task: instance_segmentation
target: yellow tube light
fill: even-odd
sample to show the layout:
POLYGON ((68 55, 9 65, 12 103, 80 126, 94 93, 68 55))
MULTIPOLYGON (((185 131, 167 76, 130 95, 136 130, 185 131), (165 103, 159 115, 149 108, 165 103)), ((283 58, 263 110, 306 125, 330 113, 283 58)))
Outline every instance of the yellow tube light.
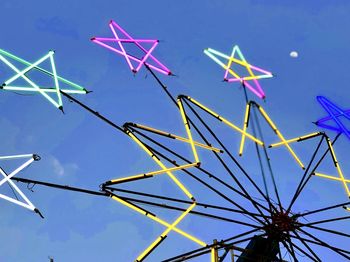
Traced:
MULTIPOLYGON (((151 132, 159 134, 181 141, 188 143, 190 143, 189 139, 170 133, 166 132, 156 129, 146 126, 138 124, 134 124, 135 126, 141 129, 147 130, 151 132)), ((196 146, 213 151, 220 153, 223 153, 223 150, 210 146, 194 141, 193 141, 196 146)))
POLYGON ((337 163, 337 170, 339 175, 340 175, 342 183, 343 183, 345 189, 348 196, 350 197, 350 190, 347 184, 346 179, 345 179, 341 169, 339 165, 337 163))
POLYGON ((331 142, 329 138, 327 136, 326 138, 327 144, 330 150, 332 158, 334 162, 335 167, 337 167, 337 163, 338 164, 336 156, 331 142))
POLYGON ((140 254, 135 261, 136 262, 141 262, 156 248, 165 238, 166 237, 160 236, 155 240, 155 241, 140 254))
MULTIPOLYGON (((332 180, 339 181, 343 181, 341 178, 328 175, 320 173, 316 173, 315 171, 314 175, 317 176, 325 178, 332 180)), ((345 179, 344 178, 344 182, 349 183, 350 183, 350 180, 349 179, 345 179)))
MULTIPOLYGON (((129 130, 127 133, 148 155, 150 155, 153 160, 164 170, 168 169, 167 168, 149 149, 132 133, 129 130)), ((188 198, 193 199, 195 198, 192 195, 184 186, 170 171, 166 171, 166 172, 168 175, 175 183, 185 194, 188 198)))
POLYGON ((191 206, 176 219, 160 236, 147 248, 143 251, 141 255, 135 260, 138 261, 143 261, 146 256, 162 241, 166 238, 168 233, 175 228, 176 225, 183 220, 186 215, 195 207, 196 203, 194 202, 191 206))
POLYGON ((229 56, 227 55, 210 48, 208 48, 208 50, 210 53, 214 53, 215 54, 232 62, 234 62, 241 65, 246 67, 248 66, 250 67, 251 65, 249 63, 248 64, 244 58, 244 61, 234 58, 231 53, 231 56, 229 56))
POLYGON ((305 169, 305 167, 301 161, 293 150, 289 145, 283 136, 277 128, 276 126, 264 110, 261 106, 258 106, 258 108, 261 113, 270 126, 285 145, 294 158, 301 167, 303 169, 305 169))
MULTIPOLYGON (((148 213, 134 205, 114 195, 111 198, 118 202, 132 209, 137 212, 142 214, 153 220, 166 227, 170 227, 171 225, 167 222, 149 213, 148 213)), ((178 233, 203 247, 207 245, 207 244, 191 235, 178 228, 174 227, 172 230, 178 233)))
POLYGON ((151 172, 146 173, 132 176, 122 178, 111 180, 110 181, 111 184, 114 184, 126 182, 134 180, 146 178, 151 177, 155 175, 163 174, 169 171, 175 171, 184 169, 196 166, 198 166, 198 163, 190 163, 192 164, 181 165, 181 166, 169 168, 151 172))
POLYGON ((235 58, 224 55, 220 53, 215 50, 208 48, 208 50, 203 51, 218 64, 223 68, 226 70, 228 70, 230 74, 239 79, 250 80, 258 79, 263 78, 267 78, 272 76, 255 76, 251 70, 250 67, 252 66, 245 61, 242 61, 235 58), (230 68, 232 64, 232 62, 234 62, 247 68, 251 76, 245 77, 241 77, 235 72, 230 68), (228 65, 225 64, 213 55, 210 53, 213 53, 222 57, 228 60, 229 61, 228 65))
POLYGON ((199 159, 195 146, 193 141, 192 136, 189 125, 184 109, 182 103, 180 99, 177 99, 177 101, 179 108, 183 121, 188 137, 188 138, 190 141, 191 146, 192 150, 195 160, 195 162, 200 162, 199 159))
POLYGON ((216 255, 215 248, 211 248, 211 262, 217 262, 216 257, 216 255))
POLYGON ((218 119, 235 130, 239 132, 252 140, 260 145, 263 145, 263 142, 246 132, 243 131, 243 130, 236 126, 235 125, 224 118, 217 114, 213 111, 203 105, 194 99, 190 97, 187 97, 189 101, 190 101, 195 104, 202 109, 218 119))
MULTIPOLYGON (((248 121, 250 110, 250 105, 251 104, 247 103, 246 108, 245 115, 244 119, 243 132, 246 132, 246 130, 248 126, 248 121)), ((245 139, 245 135, 242 134, 241 142, 240 144, 239 155, 241 156, 243 153, 245 139)))
MULTIPOLYGON (((204 242, 198 239, 183 231, 175 227, 173 230, 178 233, 191 240, 199 245, 204 247, 208 245, 204 242)), ((169 226, 170 225, 166 222, 154 216, 150 215, 148 216, 155 221, 156 221, 165 226, 169 226)))
POLYGON ((223 68, 226 70, 228 70, 230 73, 231 74, 237 78, 240 78, 240 76, 235 72, 231 69, 226 66, 228 65, 226 65, 213 55, 209 52, 207 50, 203 51, 212 59, 223 68))
POLYGON ((339 164, 331 142, 329 138, 327 136, 326 140, 333 158, 335 166, 337 170, 344 187, 349 197, 350 195, 350 191, 344 176, 339 164))
POLYGON ((291 139, 280 142, 269 145, 270 148, 279 146, 284 145, 287 143, 297 142, 311 138, 321 134, 320 132, 316 132, 306 135, 291 139))

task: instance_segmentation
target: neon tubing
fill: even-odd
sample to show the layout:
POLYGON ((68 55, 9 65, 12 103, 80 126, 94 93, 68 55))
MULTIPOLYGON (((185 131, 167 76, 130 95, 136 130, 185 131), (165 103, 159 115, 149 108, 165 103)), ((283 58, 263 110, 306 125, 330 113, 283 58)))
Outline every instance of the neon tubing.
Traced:
MULTIPOLYGON (((231 66, 234 61, 233 59, 229 59, 227 66, 227 69, 225 70, 224 79, 227 79, 228 71, 229 73, 229 68, 231 68, 231 66)), ((233 58, 237 48, 237 46, 234 46, 233 51, 232 49, 231 57, 233 58)))
MULTIPOLYGON (((253 79, 253 81, 258 89, 258 92, 263 96, 260 98, 264 98, 265 96, 265 95, 259 83, 256 79, 253 79)), ((239 55, 245 64, 246 62, 247 64, 246 60, 241 52, 239 48, 237 48, 237 51, 239 55)), ((255 76, 252 71, 250 66, 246 66, 246 68, 251 76, 255 78, 255 76)), ((249 87, 250 83, 248 86, 249 87)))
MULTIPOLYGON (((149 213, 148 213, 134 205, 133 205, 114 195, 111 198, 118 202, 132 209, 137 212, 142 214, 153 220, 166 227, 172 226, 170 224, 163 220, 149 213)), ((181 230, 175 227, 174 226, 173 231, 174 231, 189 239, 203 247, 206 246, 206 245, 207 244, 200 240, 181 230)))
POLYGON ((347 194, 350 198, 350 191, 345 179, 344 175, 343 174, 337 159, 331 142, 329 138, 327 136, 326 140, 330 150, 332 157, 334 161, 334 164, 337 170, 341 180, 343 184, 347 194))
MULTIPOLYGON (((119 40, 118 43, 118 44, 128 64, 131 70, 134 72, 135 70, 131 63, 123 46, 119 40)), ((113 24, 110 22, 109 26, 114 35, 114 36, 117 40, 119 38, 117 34, 114 29, 113 24)))
POLYGON ((0 156, 0 160, 9 160, 23 158, 33 157, 33 154, 21 154, 23 155, 18 155, 4 156, 0 156))
POLYGON ((6 85, 10 84, 11 83, 20 77, 23 77, 27 72, 31 70, 39 64, 41 63, 51 56, 51 52, 53 51, 50 51, 49 53, 40 59, 23 70, 22 71, 18 71, 17 75, 15 75, 3 83, 6 85))
POLYGON ((35 207, 28 204, 26 204, 18 200, 14 199, 2 194, 0 194, 0 198, 1 198, 12 203, 23 207, 28 209, 32 211, 34 211, 35 207))
MULTIPOLYGON (((343 181, 341 178, 331 176, 319 173, 316 173, 315 171, 314 175, 317 176, 325 178, 332 180, 339 181, 343 181)), ((344 182, 349 183, 350 183, 350 180, 349 179, 345 179, 344 178, 344 182)))
MULTIPOLYGON (((148 155, 150 155, 153 160, 164 170, 168 169, 167 168, 149 149, 133 134, 128 130, 127 134, 145 151, 148 155)), ((188 198, 193 199, 195 198, 192 195, 185 187, 170 171, 166 171, 166 172, 168 175, 175 183, 185 194, 188 198)))
MULTIPOLYGON (((118 38, 120 39, 112 38, 97 37, 93 38, 100 41, 111 42, 118 42, 129 43, 133 43, 136 41, 133 39, 124 39, 118 38)), ((137 39, 137 42, 142 43, 142 42, 145 43, 153 43, 158 40, 144 39, 137 39)))
POLYGON ((306 135, 291 139, 276 143, 269 145, 270 148, 275 147, 282 146, 280 145, 285 145, 287 143, 297 142, 308 139, 309 138, 311 138, 321 134, 320 132, 316 132, 306 135))
POLYGON ((0 169, 4 176, 4 177, 0 182, 0 186, 4 184, 5 182, 9 182, 11 178, 12 177, 29 165, 35 160, 32 158, 28 160, 23 164, 19 167, 17 168, 13 171, 7 176, 8 175, 4 174, 2 170, 0 169))
POLYGON ((115 184, 129 181, 139 179, 150 177, 161 174, 163 174, 169 171, 174 171, 186 169, 191 167, 198 166, 198 163, 191 163, 193 164, 188 164, 176 167, 169 168, 151 172, 146 173, 132 176, 127 177, 123 178, 115 179, 108 182, 111 184, 115 184))
MULTIPOLYGON (((123 55, 123 53, 119 50, 107 45, 108 44, 106 44, 95 39, 92 39, 92 41, 106 48, 119 54, 123 55)), ((161 73, 166 74, 170 74, 170 71, 165 71, 157 67, 152 65, 153 64, 145 63, 146 64, 151 68, 161 73)), ((133 56, 129 55, 127 55, 130 59, 139 62, 141 62, 141 60, 133 56)))
POLYGON ((273 77, 272 73, 255 66, 248 64, 242 53, 237 45, 234 46, 232 51, 231 56, 226 55, 220 52, 210 48, 204 49, 204 53, 212 59, 212 60, 225 69, 224 80, 230 82, 234 82, 238 81, 245 85, 247 88, 260 98, 264 99, 265 95, 264 92, 259 83, 256 79, 269 78, 273 77), (231 68, 232 63, 235 63, 239 65, 244 66, 247 70, 250 76, 245 77, 241 77, 235 72, 231 68), (228 60, 227 66, 215 56, 218 56, 228 60), (245 82, 252 79, 255 85, 257 87, 255 88, 247 82, 245 82), (255 75, 252 70, 252 69, 257 71, 264 74, 262 75, 255 75), (234 58, 236 51, 241 60, 234 58), (235 78, 227 78, 229 72, 235 78))
POLYGON ((170 231, 174 229, 184 218, 196 205, 195 201, 191 206, 176 219, 160 236, 135 260, 138 261, 142 261, 158 244, 162 241, 163 241, 170 231))
MULTIPOLYGON (((272 73, 259 67, 252 65, 246 62, 244 58, 244 61, 239 60, 231 56, 231 57, 218 51, 211 48, 208 48, 203 52, 207 53, 205 54, 212 53, 217 55, 228 60, 236 63, 246 67, 246 66, 250 67, 267 75, 271 78, 273 75, 272 73)), ((237 45, 234 47, 234 51, 236 48, 236 50, 242 58, 243 56, 240 50, 237 45)), ((221 62, 220 59, 219 61, 221 62)))
MULTIPOLYGON (((317 96, 317 100, 329 115, 335 122, 338 126, 340 132, 345 134, 349 140, 350 138, 350 131, 346 128, 342 122, 338 120, 338 116, 343 116, 349 120, 350 120, 350 115, 345 111, 341 109, 326 98, 322 96, 317 96), (337 111, 340 114, 334 114, 332 110, 330 108, 337 111)), ((334 130, 334 127, 329 127, 328 125, 321 123, 325 121, 325 120, 320 119, 322 120, 317 121, 316 124, 325 128, 332 129, 334 130)))
POLYGON ((325 128, 329 130, 335 131, 339 133, 342 133, 342 129, 340 128, 328 125, 321 122, 322 123, 316 122, 315 123, 316 125, 320 127, 325 128))
POLYGON ((62 105, 62 100, 57 77, 56 68, 53 57, 53 52, 49 52, 50 54, 50 58, 53 74, 55 76, 53 76, 56 88, 56 92, 58 99, 58 103, 61 107, 62 105))
MULTIPOLYGON (((33 82, 30 79, 24 75, 23 74, 22 78, 35 88, 39 92, 56 107, 59 108, 60 106, 60 105, 44 92, 33 82)), ((0 59, 10 67, 18 74, 21 72, 13 65, 2 56, 0 54, 0 59)))
MULTIPOLYGON (((164 71, 168 71, 169 74, 170 72, 170 70, 158 60, 152 55, 150 53, 150 58, 156 62, 159 66, 161 66, 164 71)), ((115 26, 123 33, 128 37, 131 39, 135 40, 122 28, 114 21, 112 20, 113 25, 115 26)), ((142 50, 146 53, 148 52, 145 48, 140 45, 138 41, 135 41, 135 44, 142 50)), ((158 40, 154 40, 157 41, 158 43, 158 40)))
MULTIPOLYGON (((246 108, 245 115, 244 119, 243 132, 246 133, 246 130, 248 126, 249 117, 250 111, 250 103, 247 103, 246 108)), ((242 156, 243 152, 245 139, 245 135, 243 134, 242 133, 241 144, 240 142, 239 156, 242 156)))
POLYGON ((188 138, 190 141, 191 146, 192 150, 195 160, 195 162, 199 163, 200 162, 199 159, 195 146, 193 142, 192 136, 189 125, 186 114, 185 113, 182 103, 180 99, 177 99, 177 103, 179 107, 180 112, 183 120, 184 126, 185 126, 188 137, 188 138))
MULTIPOLYGON (((135 126, 136 127, 152 132, 174 139, 188 143, 190 143, 189 139, 184 138, 171 133, 166 132, 143 125, 138 124, 134 124, 135 126)), ((210 146, 194 141, 193 141, 196 146, 213 151, 220 153, 223 153, 223 150, 210 146)))
MULTIPOLYGON (((321 122, 321 123, 326 121, 329 120, 333 119, 333 117, 331 116, 327 116, 322 118, 321 118, 316 122, 317 124, 321 122)), ((341 113, 332 114, 336 117, 343 116, 345 112, 345 114, 350 114, 350 109, 346 110, 345 110, 341 113)))
POLYGON ((276 134, 282 141, 294 158, 298 163, 301 167, 302 169, 306 169, 301 161, 290 146, 289 145, 283 136, 277 128, 276 126, 261 106, 258 106, 258 108, 261 113, 265 119, 271 127, 276 134))
POLYGON ((2 198, 8 201, 34 211, 35 207, 34 206, 30 201, 23 193, 13 182, 11 178, 29 165, 34 161, 34 159, 33 155, 19 155, 17 156, 12 156, 2 157, 2 160, 16 159, 26 157, 24 156, 31 157, 31 158, 24 163, 19 167, 17 168, 8 175, 0 168, 0 172, 4 178, 0 181, 0 186, 4 184, 6 182, 8 182, 11 186, 22 198, 26 203, 24 203, 16 199, 14 199, 2 194, 0 194, 0 198, 2 198))
MULTIPOLYGON (((25 201, 26 203, 27 201, 27 208, 33 211, 34 211, 35 207, 31 202, 23 193, 13 182, 12 180, 9 180, 9 182, 11 185, 17 192, 25 201)), ((3 198, 6 199, 6 196, 3 195, 3 198)), ((13 200, 14 200, 13 204, 14 203, 16 202, 14 198, 13 200)), ((25 204, 22 202, 24 205, 21 206, 24 206, 25 208, 25 204)))
POLYGON ((240 78, 240 76, 235 72, 231 69, 226 66, 226 64, 222 63, 219 59, 214 56, 206 50, 204 50, 205 55, 206 54, 213 60, 222 67, 226 70, 228 70, 231 74, 237 78, 240 78))
MULTIPOLYGON (((25 87, 9 86, 5 86, 1 88, 4 90, 19 91, 37 92, 38 92, 36 88, 25 87)), ((69 93, 74 94, 86 94, 86 91, 80 90, 63 89, 59 89, 62 91, 69 94, 69 93)), ((43 92, 48 93, 53 93, 57 92, 55 88, 40 88, 43 92)))
POLYGON ((136 71, 138 71, 144 63, 149 56, 150 58, 151 53, 156 47, 158 44, 158 43, 157 41, 145 55, 142 59, 137 68, 136 67, 136 71))
POLYGON ((236 126, 227 120, 210 109, 206 107, 200 103, 196 100, 188 96, 187 95, 187 99, 210 114, 216 118, 220 121, 224 122, 224 123, 232 128, 237 131, 244 135, 258 144, 262 146, 263 144, 263 142, 246 132, 236 126))
POLYGON ((234 78, 226 79, 227 82, 240 82, 245 81, 252 80, 256 79, 254 80, 262 79, 271 78, 271 77, 263 75, 259 76, 253 76, 255 77, 251 76, 241 77, 233 79, 234 78))
POLYGON ((138 72, 142 65, 145 64, 157 71, 164 74, 169 75, 171 74, 170 70, 151 54, 155 48, 158 44, 158 40, 144 39, 135 39, 131 37, 128 33, 115 22, 111 19, 109 26, 115 38, 116 39, 100 37, 95 37, 90 40, 108 49, 124 56, 130 68, 134 73, 138 72), (139 59, 127 53, 122 43, 133 43, 146 54, 142 57, 144 58, 139 59), (120 50, 114 48, 104 43, 103 44, 104 40, 106 42, 117 42, 120 50), (152 47, 148 50, 139 43, 153 43, 152 47), (115 29, 117 29, 125 36, 130 39, 120 38, 119 37, 115 29), (148 58, 152 60, 158 65, 156 66, 146 63, 146 61, 148 58), (131 60, 135 61, 139 63, 136 68, 132 65, 131 60))
MULTIPOLYGON (((0 49, 0 53, 11 58, 16 61, 28 66, 32 65, 31 64, 31 63, 23 59, 9 53, 4 50, 0 49)), ((86 89, 81 86, 74 83, 70 81, 59 76, 56 77, 60 80, 60 81, 73 87, 84 91, 85 91, 86 94, 86 89)), ((37 66, 34 68, 42 72, 51 76, 53 76, 54 75, 50 72, 38 66, 37 66)))
POLYGON ((215 249, 216 248, 211 248, 211 262, 217 262, 217 258, 216 260, 217 256, 217 253, 215 249))
MULTIPOLYGON (((205 51, 204 52, 218 64, 226 70, 228 70, 233 76, 237 78, 237 79, 242 79, 240 76, 231 69, 229 68, 223 63, 221 61, 211 54, 205 51)), ((260 92, 261 88, 260 86, 256 87, 259 89, 257 90, 255 90, 249 83, 245 82, 244 85, 256 95, 260 98, 264 98, 265 94, 260 92)), ((244 77, 243 80, 241 80, 241 83, 243 83, 244 77)))

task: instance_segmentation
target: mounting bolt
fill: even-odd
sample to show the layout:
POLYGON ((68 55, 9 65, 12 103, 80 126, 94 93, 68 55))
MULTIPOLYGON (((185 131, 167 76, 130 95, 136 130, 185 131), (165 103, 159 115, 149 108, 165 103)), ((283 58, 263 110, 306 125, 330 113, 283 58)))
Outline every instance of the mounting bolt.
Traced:
POLYGON ((33 157, 34 161, 38 161, 42 159, 41 158, 39 155, 35 154, 33 154, 33 157))

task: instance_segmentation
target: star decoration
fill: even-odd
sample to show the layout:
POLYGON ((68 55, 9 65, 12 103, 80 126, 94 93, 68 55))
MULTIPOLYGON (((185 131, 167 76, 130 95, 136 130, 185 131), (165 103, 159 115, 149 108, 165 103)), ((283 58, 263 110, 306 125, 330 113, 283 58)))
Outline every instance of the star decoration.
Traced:
POLYGON ((224 81, 231 82, 240 82, 252 92, 260 98, 263 99, 265 98, 265 94, 258 81, 258 79, 269 78, 273 77, 272 73, 258 67, 252 65, 248 63, 237 45, 235 45, 232 51, 231 56, 229 56, 213 49, 209 48, 205 49, 203 52, 223 68, 225 69, 224 77, 224 81), (249 76, 241 76, 235 71, 231 67, 234 65, 245 67, 249 74, 249 76), (219 58, 223 58, 223 59, 227 60, 227 63, 222 62, 219 58), (237 53, 238 58, 234 57, 237 53), (232 77, 228 77, 229 73, 232 77), (258 74, 254 73, 253 71, 257 72, 258 74), (247 81, 252 81, 252 85, 250 82, 247 81))
POLYGON ((22 200, 17 199, 7 196, 3 194, 0 194, 0 198, 4 199, 10 202, 40 214, 41 215, 39 211, 38 210, 24 194, 14 183, 11 179, 13 177, 27 167, 34 161, 36 161, 40 160, 40 156, 33 154, 25 154, 21 155, 1 156, 0 157, 0 161, 5 161, 19 159, 27 159, 24 163, 8 174, 5 171, 1 166, 0 168, 0 172, 3 177, 0 181, 0 187, 6 183, 7 182, 12 188, 17 193, 21 196, 22 200))
MULTIPOLYGON (((197 151, 199 148, 208 150, 216 153, 224 153, 224 150, 213 146, 204 139, 205 143, 194 140, 192 130, 190 127, 190 121, 185 109, 184 104, 188 105, 187 102, 191 103, 242 135, 240 151, 240 156, 246 139, 250 140, 261 146, 264 146, 263 142, 247 132, 249 115, 252 107, 256 107, 269 125, 280 139, 279 146, 286 146, 299 165, 304 169, 304 165, 290 146, 276 126, 261 106, 252 102, 248 104, 243 129, 242 129, 193 98, 185 95, 179 95, 177 99, 177 104, 182 119, 182 123, 186 131, 187 137, 180 136, 151 127, 134 123, 128 123, 124 124, 124 128, 127 135, 135 141, 152 159, 162 169, 136 175, 109 180, 102 184, 103 190, 109 193, 112 199, 168 228, 157 238, 139 255, 135 261, 142 261, 173 231, 179 234, 197 244, 203 248, 209 245, 208 244, 180 229, 176 226, 191 213, 198 212, 194 209, 199 207, 196 199, 185 185, 180 180, 175 172, 185 171, 187 173, 191 169, 199 169, 201 166, 201 161, 197 151), (137 205, 131 200, 135 199, 122 196, 118 193, 125 192, 131 193, 132 191, 114 188, 114 186, 147 179, 148 180, 161 175, 167 175, 184 194, 189 199, 180 201, 188 204, 187 208, 181 209, 182 213, 174 222, 170 223, 160 218, 151 211, 137 205), (148 136, 140 132, 141 130, 148 132, 173 140, 178 140, 190 145, 193 157, 192 161, 188 161, 184 155, 180 158, 185 161, 184 165, 173 160, 171 168, 166 165, 167 158, 158 151, 140 139, 140 137, 147 138, 148 136), (111 192, 116 190, 117 194, 111 192)), ((139 193, 141 195, 152 196, 146 193, 139 193)), ((216 250, 212 247, 211 251, 212 253, 216 250)), ((167 145, 161 147, 168 149, 167 145)), ((177 151, 175 155, 181 156, 177 151)), ((141 201, 135 203, 147 203, 141 201)), ((157 141, 150 138, 150 141, 157 141)), ((176 151, 168 150, 173 153, 176 151)), ((154 143, 159 145, 162 143, 154 143)))
POLYGON ((61 93, 61 91, 66 93, 77 94, 86 94, 87 90, 80 86, 57 75, 56 68, 54 60, 54 51, 50 51, 44 56, 35 62, 31 63, 8 52, 4 50, 0 49, 0 60, 13 70, 16 74, 7 80, 3 82, 0 88, 4 90, 27 92, 34 93, 32 92, 37 92, 44 96, 44 97, 56 107, 62 110, 63 108, 61 93), (54 80, 54 87, 41 87, 34 82, 27 74, 32 71, 35 70, 46 75, 50 77, 54 80), (47 60, 49 60, 51 65, 51 71, 50 71, 38 66, 47 60), (22 70, 18 69, 8 58, 9 58, 26 66, 28 66, 22 70), (17 79, 22 79, 30 85, 28 86, 20 86, 15 84, 17 79), (69 89, 60 89, 59 81, 72 87, 69 89))
POLYGON ((350 179, 346 179, 340 166, 340 164, 335 153, 335 151, 332 144, 334 143, 327 137, 326 139, 330 154, 333 161, 335 167, 337 171, 338 176, 330 175, 325 174, 317 172, 314 172, 314 175, 317 176, 322 177, 329 180, 338 181, 342 184, 345 190, 348 197, 350 197, 350 188, 348 184, 350 183, 350 179))
MULTIPOLYGON (((161 168, 153 171, 106 181, 101 187, 114 200, 166 228, 134 261, 144 261, 172 233, 177 233, 186 239, 198 244, 199 248, 166 260, 169 261, 179 261, 210 253, 213 262, 218 257, 217 241, 212 244, 205 240, 201 240, 181 229, 181 222, 194 214, 230 221, 225 217, 216 216, 206 212, 200 212, 201 208, 228 208, 196 201, 204 196, 192 194, 194 186, 190 192, 188 185, 181 181, 181 173, 185 173, 209 189, 207 192, 213 192, 230 202, 238 208, 243 208, 229 198, 219 190, 215 190, 214 185, 220 181, 224 182, 206 169, 206 162, 202 160, 197 150, 204 149, 214 152, 221 164, 227 167, 224 161, 217 153, 224 153, 223 157, 230 155, 239 167, 239 163, 211 129, 205 122, 204 118, 194 110, 191 105, 195 106, 228 127, 241 134, 241 145, 240 152, 242 152, 245 139, 249 139, 258 145, 265 146, 262 141, 247 132, 249 119, 252 110, 257 110, 275 133, 279 137, 280 141, 268 147, 274 147, 285 146, 305 171, 300 183, 301 187, 296 188, 293 199, 288 206, 281 204, 277 187, 275 193, 278 202, 272 201, 272 197, 266 192, 261 191, 243 168, 241 170, 245 176, 266 200, 269 206, 258 205, 251 197, 244 198, 253 203, 259 212, 260 207, 264 209, 260 217, 243 209, 237 211, 252 215, 249 224, 239 220, 230 220, 231 222, 250 227, 254 227, 256 222, 262 226, 238 235, 237 238, 243 235, 262 230, 264 235, 284 236, 276 239, 278 243, 278 248, 287 241, 295 245, 290 238, 294 237, 293 232, 300 231, 312 238, 312 235, 307 232, 307 228, 323 230, 313 226, 330 220, 322 220, 309 223, 302 223, 298 219, 303 216, 339 207, 343 205, 344 209, 349 210, 348 202, 312 211, 297 214, 292 208, 309 179, 305 179, 308 174, 323 177, 342 182, 349 193, 348 185, 350 181, 343 176, 330 140, 323 132, 317 132, 286 140, 263 108, 255 102, 248 102, 246 109, 243 128, 240 128, 222 116, 193 98, 185 95, 179 95, 176 101, 187 136, 177 135, 148 126, 134 123, 124 123, 124 132, 161 168), (316 138, 320 138, 319 145, 326 140, 339 175, 339 177, 326 175, 316 172, 317 164, 311 168, 314 158, 308 163, 306 168, 289 144, 316 138), (187 199, 175 198, 137 190, 123 189, 119 186, 143 180, 152 180, 160 176, 168 176, 177 187, 183 192, 187 199), (192 153, 190 158, 168 145, 160 142, 164 139, 177 140, 190 145, 192 153), (176 210, 182 212, 172 221, 167 221, 152 211, 149 206, 159 207, 170 210, 176 210), (201 122, 205 128, 213 136, 208 140, 196 125, 193 116, 201 122), (212 183, 207 182, 194 175, 198 172, 202 172, 200 178, 208 176, 212 183), (210 142, 213 138, 222 148, 214 147, 210 142), (162 140, 146 135, 144 131, 163 138, 162 140), (179 207, 173 203, 187 204, 185 207, 179 207), (202 141, 194 139, 196 135, 201 137, 202 141), (187 112, 188 110, 192 112, 191 119, 187 112), (269 212, 266 218, 264 212, 269 212)), ((231 177, 244 194, 250 195, 228 167, 228 174, 232 173, 231 177)), ((312 155, 316 156, 320 148, 318 145, 312 155)), ((221 240, 221 243, 232 241, 235 237, 231 237, 227 240, 221 240)), ((258 123, 258 118, 249 120, 258 123)), ((349 216, 334 219, 348 219, 349 216)), ((271 174, 273 182, 275 180, 273 174, 271 174)), ((240 257, 245 257, 244 252, 240 257)), ((235 192, 241 195, 241 191, 235 192)), ((266 158, 271 161, 267 154, 266 158)), ((246 249, 250 249, 249 244, 246 249)))
POLYGON ((342 133, 345 134, 350 140, 350 132, 346 127, 339 119, 342 116, 350 120, 350 110, 344 110, 340 108, 336 105, 334 104, 326 98, 322 96, 317 96, 317 100, 329 115, 320 119, 315 122, 315 124, 321 127, 342 133), (329 122, 330 121, 334 121, 337 126, 333 126, 325 123, 329 122))
POLYGON ((135 131, 132 127, 138 126, 144 129, 161 135, 167 132, 162 131, 145 126, 127 123, 124 126, 126 134, 144 150, 161 169, 154 171, 134 176, 121 178, 108 181, 103 185, 104 190, 107 190, 111 195, 112 199, 144 215, 150 219, 162 225, 167 227, 163 233, 158 237, 139 255, 135 261, 143 261, 168 235, 172 231, 176 232, 186 238, 194 242, 202 247, 207 247, 206 243, 178 228, 177 226, 197 205, 195 197, 191 193, 174 173, 174 171, 187 169, 200 166, 200 161, 197 152, 197 147, 203 147, 210 150, 218 150, 218 149, 206 146, 193 140, 191 131, 189 127, 188 120, 180 97, 177 102, 187 134, 187 138, 185 138, 171 134, 169 134, 169 137, 188 143, 191 147, 194 160, 192 163, 171 167, 167 167, 156 153, 139 139, 134 133, 135 131), (188 206, 174 222, 170 223, 160 218, 156 215, 127 201, 119 196, 114 194, 110 190, 114 190, 108 186, 122 183, 149 178, 162 174, 166 174, 178 188, 189 200, 188 206))
POLYGON ((159 72, 167 75, 171 75, 171 71, 157 59, 151 54, 159 43, 159 40, 151 39, 135 39, 130 36, 123 28, 118 25, 115 21, 111 20, 109 26, 113 34, 113 38, 98 37, 94 37, 90 40, 102 46, 123 56, 127 63, 133 73, 137 73, 140 69, 143 64, 145 64, 149 67, 159 72), (142 57, 138 57, 134 54, 129 53, 126 49, 126 44, 132 44, 138 48, 142 53, 142 57), (146 47, 147 45, 152 45, 148 50, 146 47))

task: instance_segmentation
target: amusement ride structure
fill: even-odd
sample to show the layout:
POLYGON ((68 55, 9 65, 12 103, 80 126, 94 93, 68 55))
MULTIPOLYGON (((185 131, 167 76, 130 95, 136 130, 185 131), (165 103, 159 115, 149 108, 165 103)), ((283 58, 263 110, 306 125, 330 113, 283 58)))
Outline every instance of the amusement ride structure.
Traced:
POLYGON ((21 200, 0 194, 3 199, 32 210, 43 217, 41 213, 14 182, 43 186, 109 198, 137 213, 161 225, 165 230, 145 247, 140 247, 140 253, 135 255, 135 261, 147 261, 151 254, 162 248, 162 243, 173 234, 177 234, 198 247, 169 258, 163 261, 185 261, 196 258, 202 261, 323 261, 321 252, 332 252, 336 258, 350 260, 349 242, 350 230, 339 231, 325 226, 349 219, 350 181, 343 172, 334 146, 339 137, 343 134, 350 139, 350 133, 342 122, 342 118, 350 119, 350 111, 342 109, 325 97, 320 96, 316 99, 328 114, 314 123, 337 134, 333 139, 324 131, 316 130, 309 134, 298 134, 293 138, 286 138, 263 106, 248 96, 252 95, 260 100, 265 99, 266 95, 259 81, 274 77, 273 73, 249 63, 238 46, 234 46, 231 54, 227 55, 211 48, 204 49, 204 53, 224 70, 223 82, 241 88, 244 95, 245 109, 242 123, 237 124, 197 99, 185 94, 173 95, 168 87, 162 81, 162 76, 173 76, 172 72, 154 56, 153 52, 160 42, 154 39, 135 39, 115 22, 111 21, 109 25, 110 37, 94 37, 90 41, 123 57, 134 75, 144 67, 179 112, 185 135, 177 134, 140 123, 128 122, 121 124, 116 123, 77 99, 76 95, 89 94, 88 89, 57 75, 53 50, 33 63, 25 60, 7 51, 0 49, 0 60, 15 74, 8 79, 0 79, 2 91, 40 94, 55 107, 62 111, 64 97, 132 140, 158 168, 150 171, 141 170, 137 175, 111 177, 110 181, 97 181, 95 190, 64 185, 15 176, 32 163, 41 159, 37 154, 28 154, 0 157, 0 161, 26 159, 24 163, 10 172, 0 168, 3 177, 0 186, 6 183, 21 196, 21 200), (310 182, 316 179, 337 182, 345 189, 344 201, 326 206, 320 203, 319 208, 307 211, 298 209, 297 204, 310 182), (181 222, 189 219, 193 220, 201 217, 223 223, 222 232, 214 232, 215 239, 200 239, 195 232, 190 233, 181 228, 181 222), (147 183, 155 182, 164 176, 182 198, 147 191, 147 183), (282 172, 292 173, 297 184, 296 188, 279 189, 277 176, 282 172), (33 70, 48 76, 52 80, 53 86, 39 86, 29 75, 33 70), (323 173, 322 166, 329 160, 334 167, 334 174, 323 173), (331 211, 342 209, 344 216, 335 217, 331 211), (333 238, 347 244, 344 248, 332 243, 333 238), (128 48, 131 44, 140 54, 131 53, 128 48), (244 157, 248 154, 257 161, 251 163, 244 157), (45 61, 50 61, 51 68, 41 66, 45 61), (170 219, 163 212, 178 214, 170 219), (24 81, 26 85, 15 84, 18 79, 24 81), (236 229, 229 233, 231 224, 236 229), (247 73, 243 76, 237 68, 247 73), (233 141, 239 141, 239 148, 233 141))

